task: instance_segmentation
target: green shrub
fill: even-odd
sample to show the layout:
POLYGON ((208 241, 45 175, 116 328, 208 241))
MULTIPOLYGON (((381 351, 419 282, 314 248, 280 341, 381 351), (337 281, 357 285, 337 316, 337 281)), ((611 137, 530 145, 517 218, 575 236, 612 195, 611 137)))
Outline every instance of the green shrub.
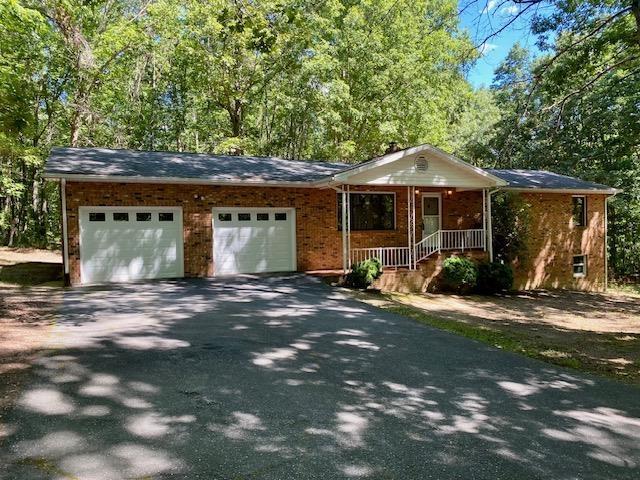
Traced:
POLYGON ((382 266, 380 261, 376 258, 372 258, 355 264, 352 266, 352 270, 347 275, 345 279, 345 284, 350 287, 359 288, 367 288, 378 278, 382 275, 382 266))
POLYGON ((494 294, 499 292, 511 290, 513 285, 513 271, 510 265, 498 262, 489 263, 489 261, 478 265, 477 292, 485 294, 494 294))
POLYGON ((476 287, 477 277, 477 268, 476 264, 467 258, 454 256, 446 259, 443 264, 442 276, 443 282, 443 287, 448 290, 454 291, 460 293, 465 293, 476 287))

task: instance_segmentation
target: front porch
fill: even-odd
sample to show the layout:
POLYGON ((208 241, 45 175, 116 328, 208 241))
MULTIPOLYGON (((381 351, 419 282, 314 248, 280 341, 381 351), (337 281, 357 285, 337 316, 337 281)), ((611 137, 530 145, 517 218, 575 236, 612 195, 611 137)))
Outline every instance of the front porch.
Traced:
POLYGON ((345 272, 355 264, 376 257, 385 269, 418 270, 421 263, 445 253, 486 252, 486 257, 490 256, 488 189, 461 189, 453 187, 440 188, 411 186, 380 191, 363 185, 344 186, 340 193, 339 212, 342 217, 341 225, 348 225, 342 231, 345 258, 344 267, 345 272), (387 222, 379 221, 383 225, 387 225, 389 230, 370 229, 363 217, 374 213, 362 210, 360 204, 382 202, 378 199, 369 195, 388 195, 393 197, 387 201, 394 204, 391 210, 378 212, 388 217, 387 222))
POLYGON ((491 193, 506 183, 483 170, 462 161, 434 147, 424 145, 399 151, 392 150, 385 155, 335 175, 332 187, 338 192, 338 216, 342 237, 343 268, 346 273, 355 263, 372 258, 379 258, 383 268, 417 270, 420 263, 444 252, 484 252, 487 259, 492 260, 491 219, 491 193))

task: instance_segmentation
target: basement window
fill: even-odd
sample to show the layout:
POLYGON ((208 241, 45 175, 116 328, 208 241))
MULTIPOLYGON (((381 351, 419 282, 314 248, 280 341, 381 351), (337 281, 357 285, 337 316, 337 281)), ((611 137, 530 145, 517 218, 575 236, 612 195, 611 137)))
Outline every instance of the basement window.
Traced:
POLYGON ((584 277, 587 271, 587 255, 577 255, 573 257, 573 276, 577 278, 584 277))
POLYGON ((581 227, 585 227, 587 223, 586 212, 586 196, 573 196, 573 213, 574 225, 581 227))
POLYGON ((114 212, 113 215, 113 220, 116 221, 122 221, 126 222, 129 221, 129 214, 126 212, 114 212))

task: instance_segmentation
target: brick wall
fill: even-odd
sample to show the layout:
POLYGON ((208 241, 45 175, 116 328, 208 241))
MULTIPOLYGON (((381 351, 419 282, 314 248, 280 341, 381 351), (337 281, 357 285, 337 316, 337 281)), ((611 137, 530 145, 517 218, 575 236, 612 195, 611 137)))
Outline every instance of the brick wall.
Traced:
MULTIPOLYGON (((71 281, 74 285, 80 282, 78 206, 178 206, 183 207, 185 276, 193 277, 214 275, 211 209, 215 207, 296 207, 297 260, 298 270, 338 269, 342 267, 341 233, 337 228, 337 193, 331 189, 321 189, 265 187, 229 187, 200 185, 67 182, 66 191, 69 240, 69 257, 71 281)), ((407 245, 407 187, 384 186, 380 187, 352 187, 352 191, 377 191, 392 192, 396 194, 396 228, 392 231, 352 232, 351 247, 402 246, 407 245)), ((443 193, 443 228, 470 228, 481 218, 482 198, 480 192, 460 192, 449 196, 443 193)), ((421 214, 420 196, 417 195, 417 220, 421 214)), ((431 191, 444 191, 440 189, 427 189, 431 191)))
MULTIPOLYGON (((78 206, 178 206, 183 207, 185 275, 191 277, 214 275, 211 209, 215 207, 296 207, 297 261, 299 270, 337 269, 342 268, 341 233, 337 228, 337 195, 333 189, 321 189, 261 187, 233 187, 162 184, 98 183, 69 182, 66 189, 69 241, 69 255, 71 282, 76 284, 80 282, 78 206)), ((575 227, 572 222, 572 195, 527 193, 522 195, 531 206, 532 225, 527 255, 516 262, 516 287, 521 289, 546 288, 601 289, 604 285, 604 195, 587 196, 588 227, 575 227), (588 268, 586 278, 574 279, 572 271, 573 254, 588 254, 588 268)), ((482 192, 472 191, 447 193, 445 189, 420 189, 421 192, 438 191, 442 193, 443 229, 482 228, 482 192)), ((403 246, 407 244, 407 187, 385 187, 352 187, 352 191, 383 191, 396 193, 396 230, 390 231, 352 232, 352 248, 383 246, 403 246)), ((417 237, 420 238, 421 194, 416 194, 417 237)))
POLYGON ((605 195, 587 195, 587 224, 584 228, 574 225, 572 195, 568 194, 534 193, 522 193, 522 197, 530 206, 531 227, 527 245, 527 253, 514 263, 515 271, 515 287, 521 289, 552 288, 561 288, 581 290, 603 290, 605 285, 605 263, 604 259, 605 237, 605 195), (582 278, 573 278, 573 255, 587 255, 587 275, 582 278))

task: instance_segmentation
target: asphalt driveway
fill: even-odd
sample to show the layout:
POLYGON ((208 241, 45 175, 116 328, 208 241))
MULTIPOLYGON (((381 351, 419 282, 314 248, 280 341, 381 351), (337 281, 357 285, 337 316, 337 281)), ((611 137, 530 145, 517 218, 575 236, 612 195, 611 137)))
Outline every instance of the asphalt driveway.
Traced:
POLYGON ((50 351, 37 362, 32 379, 9 418, 0 456, 1 479, 121 479, 125 478, 254 479, 368 478, 385 479, 549 479, 619 479, 640 477, 640 389, 555 368, 439 331, 355 301, 311 278, 296 276, 154 282, 112 287, 76 289, 66 293, 61 316, 49 339, 50 351))

